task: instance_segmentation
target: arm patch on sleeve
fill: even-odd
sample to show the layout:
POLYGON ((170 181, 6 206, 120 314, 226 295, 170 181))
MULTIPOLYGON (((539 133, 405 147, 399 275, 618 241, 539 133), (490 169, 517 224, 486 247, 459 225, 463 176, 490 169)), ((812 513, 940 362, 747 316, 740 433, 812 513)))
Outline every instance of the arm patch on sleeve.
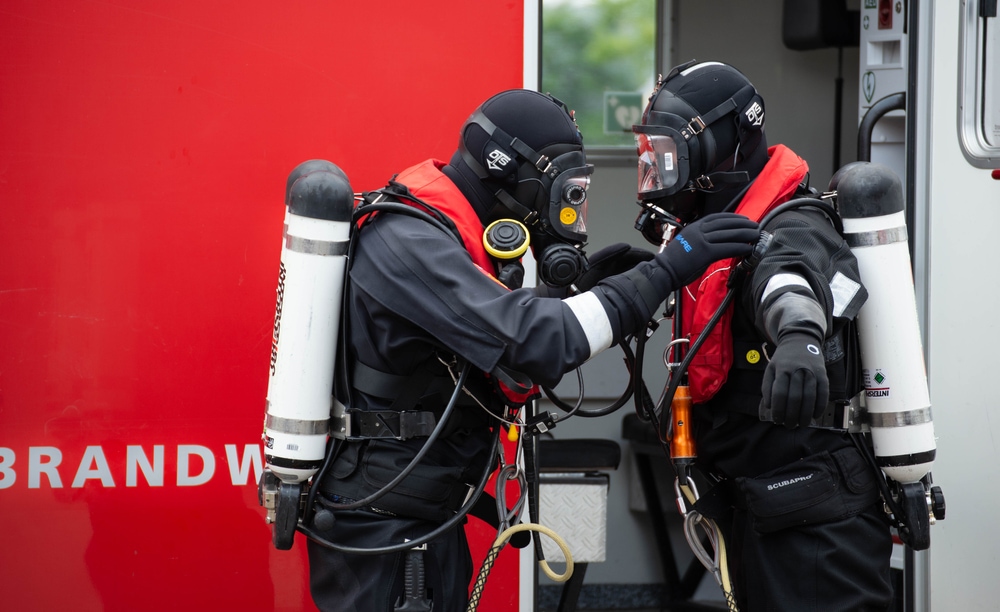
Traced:
POLYGON ((610 347, 613 341, 613 332, 607 312, 598 297, 593 292, 586 292, 564 299, 563 303, 568 306, 584 331, 590 347, 590 357, 610 347))

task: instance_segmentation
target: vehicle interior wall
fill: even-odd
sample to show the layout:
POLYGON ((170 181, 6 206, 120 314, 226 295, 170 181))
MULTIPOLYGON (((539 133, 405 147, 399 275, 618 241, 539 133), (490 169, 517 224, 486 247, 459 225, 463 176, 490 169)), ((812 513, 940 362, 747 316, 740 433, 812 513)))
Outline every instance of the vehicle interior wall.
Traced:
MULTIPOLYGON (((840 73, 844 80, 840 165, 856 160, 858 48, 843 48, 842 73, 838 72, 838 49, 828 48, 805 51, 790 51, 782 42, 782 0, 747 2, 739 0, 673 0, 669 23, 660 30, 668 33, 663 70, 690 59, 725 61, 744 71, 765 99, 767 142, 786 144, 809 162, 812 186, 825 190, 834 169, 835 81, 840 73)), ((638 509, 644 507, 629 443, 621 438, 621 420, 634 407, 631 402, 612 415, 594 419, 570 418, 551 432, 555 438, 609 438, 618 441, 623 451, 622 465, 612 474, 608 505, 607 561, 588 567, 586 585, 643 585, 647 590, 661 582, 662 574, 647 513, 638 509)), ((632 226, 639 209, 635 203, 636 171, 634 150, 613 154, 602 152, 594 157, 596 168, 591 189, 588 223, 592 250, 618 241, 653 249, 632 226)), ((627 377, 619 350, 611 349, 584 366, 588 399, 583 408, 594 409, 608 404, 624 389, 627 377)), ((657 398, 665 381, 661 355, 668 331, 664 326, 649 343, 644 375, 652 395, 657 398)), ((673 499, 664 496, 678 562, 683 566, 691 556, 679 530, 673 499)), ((576 378, 570 373, 556 390, 564 397, 576 397, 576 378)), ((716 597, 714 582, 706 578, 698 597, 716 597)), ((541 585, 551 585, 543 575, 541 585)))

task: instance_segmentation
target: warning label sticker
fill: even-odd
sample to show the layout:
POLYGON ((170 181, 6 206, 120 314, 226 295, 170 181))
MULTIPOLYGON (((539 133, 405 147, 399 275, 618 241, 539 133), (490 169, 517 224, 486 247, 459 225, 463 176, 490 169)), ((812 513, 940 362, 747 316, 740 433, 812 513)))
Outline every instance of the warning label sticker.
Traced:
POLYGON ((884 370, 879 368, 873 369, 863 369, 863 380, 866 398, 886 398, 890 396, 891 388, 889 378, 884 370))

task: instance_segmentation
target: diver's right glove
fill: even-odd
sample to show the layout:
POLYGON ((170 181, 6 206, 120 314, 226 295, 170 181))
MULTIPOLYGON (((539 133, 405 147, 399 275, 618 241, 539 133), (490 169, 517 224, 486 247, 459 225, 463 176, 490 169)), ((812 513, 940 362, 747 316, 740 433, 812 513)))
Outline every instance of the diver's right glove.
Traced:
POLYGON ((636 331, 651 319, 656 309, 671 293, 696 279, 713 262, 722 259, 749 255, 760 236, 758 224, 743 216, 730 213, 715 213, 707 216, 688 225, 668 243, 665 249, 649 261, 640 263, 627 272, 609 277, 599 282, 593 291, 601 299, 612 322, 613 336, 616 341, 636 331))
POLYGON ((714 262, 722 259, 749 255, 760 236, 759 225, 744 216, 731 213, 715 213, 704 217, 686 226, 670 241, 662 252, 657 254, 655 261, 671 275, 671 288, 668 292, 683 287, 696 279, 714 262))

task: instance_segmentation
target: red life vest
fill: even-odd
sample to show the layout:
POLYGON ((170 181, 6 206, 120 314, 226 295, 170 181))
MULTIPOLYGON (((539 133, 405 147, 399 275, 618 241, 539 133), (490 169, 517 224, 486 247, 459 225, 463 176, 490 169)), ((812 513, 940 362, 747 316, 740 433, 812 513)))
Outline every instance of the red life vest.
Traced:
MULTIPOLYGON (((783 144, 768 148, 769 160, 734 212, 758 222, 773 208, 791 198, 808 171, 808 164, 783 144)), ((718 322, 711 330, 697 353, 693 358, 687 371, 688 383, 693 403, 700 404, 712 398, 726 381, 733 361, 733 345, 731 323, 734 305, 730 303, 718 322)), ((722 303, 727 292, 727 283, 731 270, 739 261, 734 258, 717 261, 711 265, 699 279, 682 289, 681 310, 681 329, 692 345, 703 332, 708 322, 722 303)))
MULTIPOLYGON (((413 195, 447 216, 456 225, 466 250, 477 267, 500 286, 506 288, 496 277, 494 270, 494 263, 483 245, 483 225, 476 212, 459 189, 441 170, 445 163, 439 160, 430 159, 404 170, 396 176, 395 180, 409 188, 413 195)), ((524 392, 513 390, 501 381, 497 380, 499 386, 508 399, 519 405, 538 395, 539 391, 537 385, 524 392)), ((420 208, 419 204, 400 196, 399 200, 407 204, 420 208)))
MULTIPOLYGON (((483 226, 475 211, 458 188, 440 169, 447 164, 439 160, 429 159, 398 174, 395 180, 407 186, 416 197, 437 209, 454 222, 473 261, 483 272, 495 280, 494 265, 482 242, 483 226)), ((402 198, 408 204, 419 208, 418 204, 402 198)))

